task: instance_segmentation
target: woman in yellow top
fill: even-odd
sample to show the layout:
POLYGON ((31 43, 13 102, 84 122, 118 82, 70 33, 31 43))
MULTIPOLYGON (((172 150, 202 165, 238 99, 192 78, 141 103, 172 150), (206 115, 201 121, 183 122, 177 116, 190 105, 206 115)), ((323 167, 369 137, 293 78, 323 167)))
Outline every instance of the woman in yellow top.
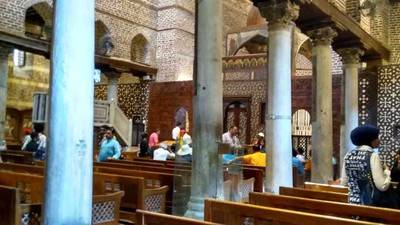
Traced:
POLYGON ((239 157, 238 157, 230 162, 228 163, 238 162, 242 162, 242 163, 251 165, 256 166, 260 166, 265 167, 266 165, 266 153, 264 153, 260 152, 260 149, 256 150, 257 149, 253 149, 256 151, 254 153, 239 157))

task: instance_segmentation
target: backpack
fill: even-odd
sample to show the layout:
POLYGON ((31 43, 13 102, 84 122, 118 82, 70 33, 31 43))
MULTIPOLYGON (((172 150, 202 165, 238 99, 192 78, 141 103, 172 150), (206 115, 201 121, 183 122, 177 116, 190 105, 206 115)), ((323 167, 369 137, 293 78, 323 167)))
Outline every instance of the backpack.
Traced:
POLYGON ((25 149, 26 151, 31 152, 36 152, 38 150, 39 144, 37 141, 38 140, 31 140, 27 145, 25 149))

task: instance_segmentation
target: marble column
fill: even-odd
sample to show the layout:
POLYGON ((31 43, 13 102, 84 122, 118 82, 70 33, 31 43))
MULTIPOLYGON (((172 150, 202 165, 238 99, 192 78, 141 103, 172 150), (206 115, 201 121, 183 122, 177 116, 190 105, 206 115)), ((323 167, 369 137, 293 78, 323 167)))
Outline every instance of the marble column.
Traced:
POLYGON ((8 58, 10 51, 8 48, 0 46, 0 146, 3 144, 1 143, 5 138, 5 127, 6 119, 7 97, 8 83, 7 85, 8 79, 8 58))
POLYGON ((197 60, 194 79, 195 85, 195 92, 193 100, 194 123, 193 132, 193 152, 192 175, 191 196, 188 206, 188 210, 185 215, 192 218, 201 219, 204 217, 204 198, 217 198, 218 183, 222 183, 222 169, 218 171, 218 146, 217 141, 221 141, 223 120, 223 94, 222 71, 222 51, 223 43, 222 39, 223 35, 222 30, 223 26, 222 5, 222 1, 208 0, 197 1, 197 22, 196 43, 197 60))
POLYGON ((311 176, 313 182, 322 183, 327 183, 328 181, 333 179, 333 165, 332 161, 333 145, 333 129, 332 106, 332 50, 331 46, 333 39, 338 34, 330 27, 324 27, 309 32, 308 35, 312 39, 313 47, 312 53, 313 55, 313 98, 312 145, 312 172, 311 176))
POLYGON ((291 98, 291 66, 293 27, 296 25, 292 21, 298 18, 299 6, 289 0, 279 1, 279 3, 272 1, 257 4, 262 14, 268 20, 268 31, 269 35, 268 40, 268 102, 266 120, 266 135, 267 163, 265 183, 266 191, 275 193, 279 193, 279 186, 292 186, 292 143, 291 118, 292 111, 291 98))
POLYGON ((341 55, 343 64, 344 86, 344 98, 342 102, 344 103, 343 109, 344 119, 344 124, 342 124, 341 139, 340 162, 342 162, 347 152, 355 148, 350 139, 350 135, 351 131, 359 125, 358 116, 359 112, 358 105, 358 77, 360 65, 360 56, 362 56, 363 52, 360 48, 343 48, 336 51, 341 55))
POLYGON ((113 73, 108 73, 106 74, 108 81, 108 90, 107 99, 108 101, 112 101, 116 103, 118 103, 118 83, 119 79, 121 76, 121 74, 117 72, 111 72, 113 73))
POLYGON ((92 192, 93 170, 93 125, 94 103, 94 68, 95 0, 56 0, 54 8, 54 29, 52 43, 50 97, 49 130, 45 182, 44 223, 46 225, 64 224, 87 225, 92 224, 92 192))

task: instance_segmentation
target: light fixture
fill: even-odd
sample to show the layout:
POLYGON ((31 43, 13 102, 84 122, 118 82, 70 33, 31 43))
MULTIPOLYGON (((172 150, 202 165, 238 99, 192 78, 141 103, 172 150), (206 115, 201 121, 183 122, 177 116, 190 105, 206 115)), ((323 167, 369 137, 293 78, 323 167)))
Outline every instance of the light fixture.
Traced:
POLYGON ((361 4, 359 8, 360 13, 364 16, 370 16, 374 13, 376 6, 376 1, 374 0, 364 0, 361 4))
POLYGON ((142 77, 143 81, 152 81, 152 75, 146 74, 146 75, 142 77))

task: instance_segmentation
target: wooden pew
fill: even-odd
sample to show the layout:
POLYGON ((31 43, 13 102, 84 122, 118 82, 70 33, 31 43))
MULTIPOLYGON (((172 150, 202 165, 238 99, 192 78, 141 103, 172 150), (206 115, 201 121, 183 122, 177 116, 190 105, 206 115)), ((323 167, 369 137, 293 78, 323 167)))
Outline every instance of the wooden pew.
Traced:
POLYGON ((338 216, 336 217, 350 218, 350 219, 357 215, 362 220, 367 221, 378 222, 386 224, 400 224, 400 210, 396 210, 384 208, 364 206, 344 203, 302 198, 282 195, 275 195, 264 193, 258 193, 254 192, 250 194, 250 204, 285 209, 306 212, 323 215, 338 216))
POLYGON ((343 193, 347 193, 349 192, 348 187, 343 186, 339 185, 320 184, 319 183, 305 182, 304 186, 305 188, 306 189, 320 191, 325 191, 343 193))
POLYGON ((18 188, 20 192, 20 203, 29 203, 27 204, 36 203, 42 203, 44 194, 43 189, 44 180, 43 176, 31 174, 23 173, 18 173, 10 171, 0 171, 0 185, 18 188))
POLYGON ((306 198, 322 200, 340 202, 344 203, 348 203, 348 194, 333 192, 320 191, 310 190, 300 188, 296 188, 280 187, 279 191, 280 195, 284 195, 296 197, 306 198))
POLYGON ((316 214, 300 212, 282 209, 237 203, 231 202, 206 199, 205 202, 205 221, 229 225, 254 224, 293 225, 368 225, 377 225, 378 223, 367 222, 348 219, 330 216, 318 215, 316 214))
POLYGON ((14 172, 23 173, 27 173, 40 175, 44 175, 44 167, 40 166, 32 165, 21 164, 13 163, 0 163, 0 170, 12 171, 14 172))
POLYGON ((106 225, 119 225, 120 215, 120 205, 121 199, 125 192, 121 191, 119 192, 111 193, 103 195, 95 195, 93 196, 92 219, 92 223, 93 225, 97 224, 106 225))
POLYGON ((196 220, 191 219, 183 217, 174 216, 163 214, 145 211, 139 210, 137 210, 136 215, 136 220, 139 225, 161 225, 159 224, 166 225, 218 225, 215 223, 213 223, 196 220))
POLYGON ((145 188, 152 189, 159 188, 163 186, 168 186, 168 191, 166 194, 166 202, 167 212, 171 214, 173 206, 173 201, 174 193, 179 192, 190 192, 190 186, 185 188, 182 184, 182 177, 178 175, 163 173, 157 173, 145 171, 122 169, 96 166, 93 171, 97 172, 111 174, 122 175, 136 177, 143 177, 145 180, 145 188), (186 189, 189 188, 189 190, 186 189))

